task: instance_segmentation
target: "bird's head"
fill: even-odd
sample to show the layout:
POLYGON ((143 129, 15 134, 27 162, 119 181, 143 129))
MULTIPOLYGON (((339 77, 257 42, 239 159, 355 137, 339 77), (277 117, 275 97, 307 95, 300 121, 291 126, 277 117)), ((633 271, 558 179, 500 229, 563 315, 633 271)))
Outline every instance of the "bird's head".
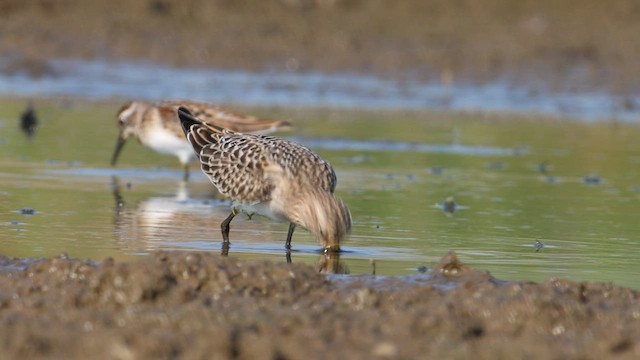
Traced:
POLYGON ((117 113, 117 125, 119 129, 119 133, 115 149, 112 157, 111 164, 114 165, 117 161, 119 154, 127 140, 131 136, 136 136, 145 111, 149 108, 150 104, 143 101, 129 101, 122 106, 117 113))
POLYGON ((331 193, 320 189, 314 189, 305 194, 309 196, 301 196, 297 206, 295 207, 296 213, 293 217, 294 220, 311 232, 321 242, 325 252, 339 252, 341 243, 351 231, 351 215, 349 210, 342 200, 331 193))

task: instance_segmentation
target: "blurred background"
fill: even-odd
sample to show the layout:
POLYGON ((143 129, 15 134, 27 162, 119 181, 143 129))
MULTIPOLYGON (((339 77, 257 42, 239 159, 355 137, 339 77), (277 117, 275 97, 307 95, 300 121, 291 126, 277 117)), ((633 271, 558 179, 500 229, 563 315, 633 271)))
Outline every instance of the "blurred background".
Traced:
POLYGON ((65 94, 99 97, 122 95, 153 98, 175 96, 224 101, 270 104, 291 102, 303 105, 326 105, 534 111, 585 118, 617 118, 636 121, 640 105, 640 41, 640 3, 633 0, 606 2, 595 0, 481 0, 410 0, 393 2, 380 0, 285 0, 263 1, 229 0, 117 0, 106 2, 95 0, 0 0, 0 95, 65 94))

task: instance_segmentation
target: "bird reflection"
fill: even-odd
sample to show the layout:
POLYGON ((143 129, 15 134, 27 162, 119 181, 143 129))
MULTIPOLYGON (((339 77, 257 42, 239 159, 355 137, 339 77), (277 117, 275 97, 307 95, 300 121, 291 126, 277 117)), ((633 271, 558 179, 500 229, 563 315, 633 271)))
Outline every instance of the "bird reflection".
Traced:
POLYGON ((127 202, 123 195, 123 190, 130 189, 132 185, 123 183, 115 175, 112 179, 112 191, 115 202, 114 234, 123 247, 135 252, 140 251, 148 251, 175 246, 176 243, 186 241, 186 238, 196 236, 184 236, 188 233, 195 234, 201 231, 209 233, 211 221, 225 217, 227 206, 215 206, 222 200, 213 199, 191 199, 186 181, 179 181, 174 195, 150 197, 131 206, 127 202))
POLYGON ((320 257, 317 263, 316 268, 319 273, 330 274, 349 274, 349 270, 344 263, 340 261, 340 253, 324 252, 320 257))
MULTIPOLYGON (((345 264, 340 259, 340 252, 328 252, 328 251, 321 254, 316 264, 316 269, 319 273, 328 274, 349 274, 349 270, 345 264)), ((222 242, 221 251, 221 256, 228 256, 231 248, 231 242, 222 242)), ((290 249, 286 249, 285 256, 286 263, 291 264, 292 262, 292 252, 290 249)))
MULTIPOLYGON (((111 188, 115 204, 114 209, 114 234, 118 243, 125 249, 133 253, 153 251, 160 248, 169 249, 177 243, 198 237, 200 230, 208 236, 211 232, 211 223, 218 223, 227 216, 228 203, 218 207, 222 201, 214 198, 206 199, 194 199, 190 197, 188 183, 184 181, 179 181, 174 196, 157 196, 148 198, 133 205, 127 203, 122 193, 132 189, 131 183, 124 183, 116 176, 112 176, 111 188)), ((348 274, 349 270, 340 259, 340 253, 333 253, 329 252, 321 254, 317 262, 316 268, 320 273, 331 274, 348 274)), ((220 241, 220 255, 227 256, 233 252, 233 244, 228 242, 220 241)), ((292 263, 292 250, 285 250, 285 259, 287 263, 292 263)))

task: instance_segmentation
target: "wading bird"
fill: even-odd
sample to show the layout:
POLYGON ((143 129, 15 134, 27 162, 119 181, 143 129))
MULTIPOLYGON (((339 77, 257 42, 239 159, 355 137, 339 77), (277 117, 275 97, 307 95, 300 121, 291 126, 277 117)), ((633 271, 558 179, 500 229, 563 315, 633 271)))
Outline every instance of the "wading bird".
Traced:
POLYGON ((336 252, 340 250, 340 243, 351 230, 351 218, 348 208, 334 193, 336 185, 336 175, 330 164, 308 148, 296 143, 277 137, 238 133, 213 124, 206 123, 194 117, 186 107, 180 107, 178 113, 183 131, 199 158, 202 169, 220 193, 231 198, 234 202, 231 213, 221 224, 222 235, 224 244, 229 244, 229 224, 240 211, 250 214, 259 214, 277 221, 286 221, 290 223, 285 245, 288 251, 291 246, 291 238, 297 225, 306 228, 320 241, 325 252, 336 252))
POLYGON ((176 156, 185 168, 184 179, 188 179, 189 173, 188 165, 197 159, 191 146, 186 140, 179 124, 176 120, 176 109, 180 106, 185 106, 205 122, 220 127, 243 133, 267 134, 277 131, 289 130, 291 126, 289 122, 281 120, 269 120, 247 115, 236 114, 219 107, 210 104, 197 102, 176 100, 167 100, 155 103, 137 100, 125 103, 117 113, 119 132, 117 143, 110 164, 115 165, 119 155, 127 139, 132 136, 136 137, 142 144, 160 153, 176 156))

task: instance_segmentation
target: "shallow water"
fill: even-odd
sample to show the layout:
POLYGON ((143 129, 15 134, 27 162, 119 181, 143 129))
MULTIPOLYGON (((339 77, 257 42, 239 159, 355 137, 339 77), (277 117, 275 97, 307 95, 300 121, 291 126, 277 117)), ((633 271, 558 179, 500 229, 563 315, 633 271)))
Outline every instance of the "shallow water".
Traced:
MULTIPOLYGON (((448 114, 423 112, 372 112, 284 109, 254 109, 261 116, 290 114, 297 130, 286 135, 313 148, 332 163, 338 176, 338 193, 350 207, 354 220, 353 234, 345 244, 341 260, 350 273, 415 274, 433 265, 450 249, 454 249, 464 263, 486 270, 502 280, 541 280, 554 276, 580 280, 609 281, 640 289, 640 225, 637 221, 640 205, 640 128, 634 125, 604 122, 586 124, 582 122, 448 114), (455 207, 444 203, 448 197, 455 198, 455 207)), ((106 257, 134 258, 156 250, 187 250, 221 251, 219 224, 228 215, 228 201, 219 199, 206 178, 193 166, 189 183, 180 182, 182 173, 176 159, 159 155, 131 141, 127 144, 115 169, 108 165, 116 137, 114 114, 119 103, 92 103, 84 101, 39 102, 37 109, 42 125, 34 139, 28 141, 15 125, 23 103, 5 100, 0 108, 0 253, 8 256, 35 257, 58 255, 65 252, 70 256, 100 260, 106 257)), ((286 260, 283 244, 288 226, 257 217, 250 220, 240 215, 232 222, 230 255, 248 258, 286 260)), ((292 262, 317 263, 319 244, 302 228, 294 233, 292 262)))

